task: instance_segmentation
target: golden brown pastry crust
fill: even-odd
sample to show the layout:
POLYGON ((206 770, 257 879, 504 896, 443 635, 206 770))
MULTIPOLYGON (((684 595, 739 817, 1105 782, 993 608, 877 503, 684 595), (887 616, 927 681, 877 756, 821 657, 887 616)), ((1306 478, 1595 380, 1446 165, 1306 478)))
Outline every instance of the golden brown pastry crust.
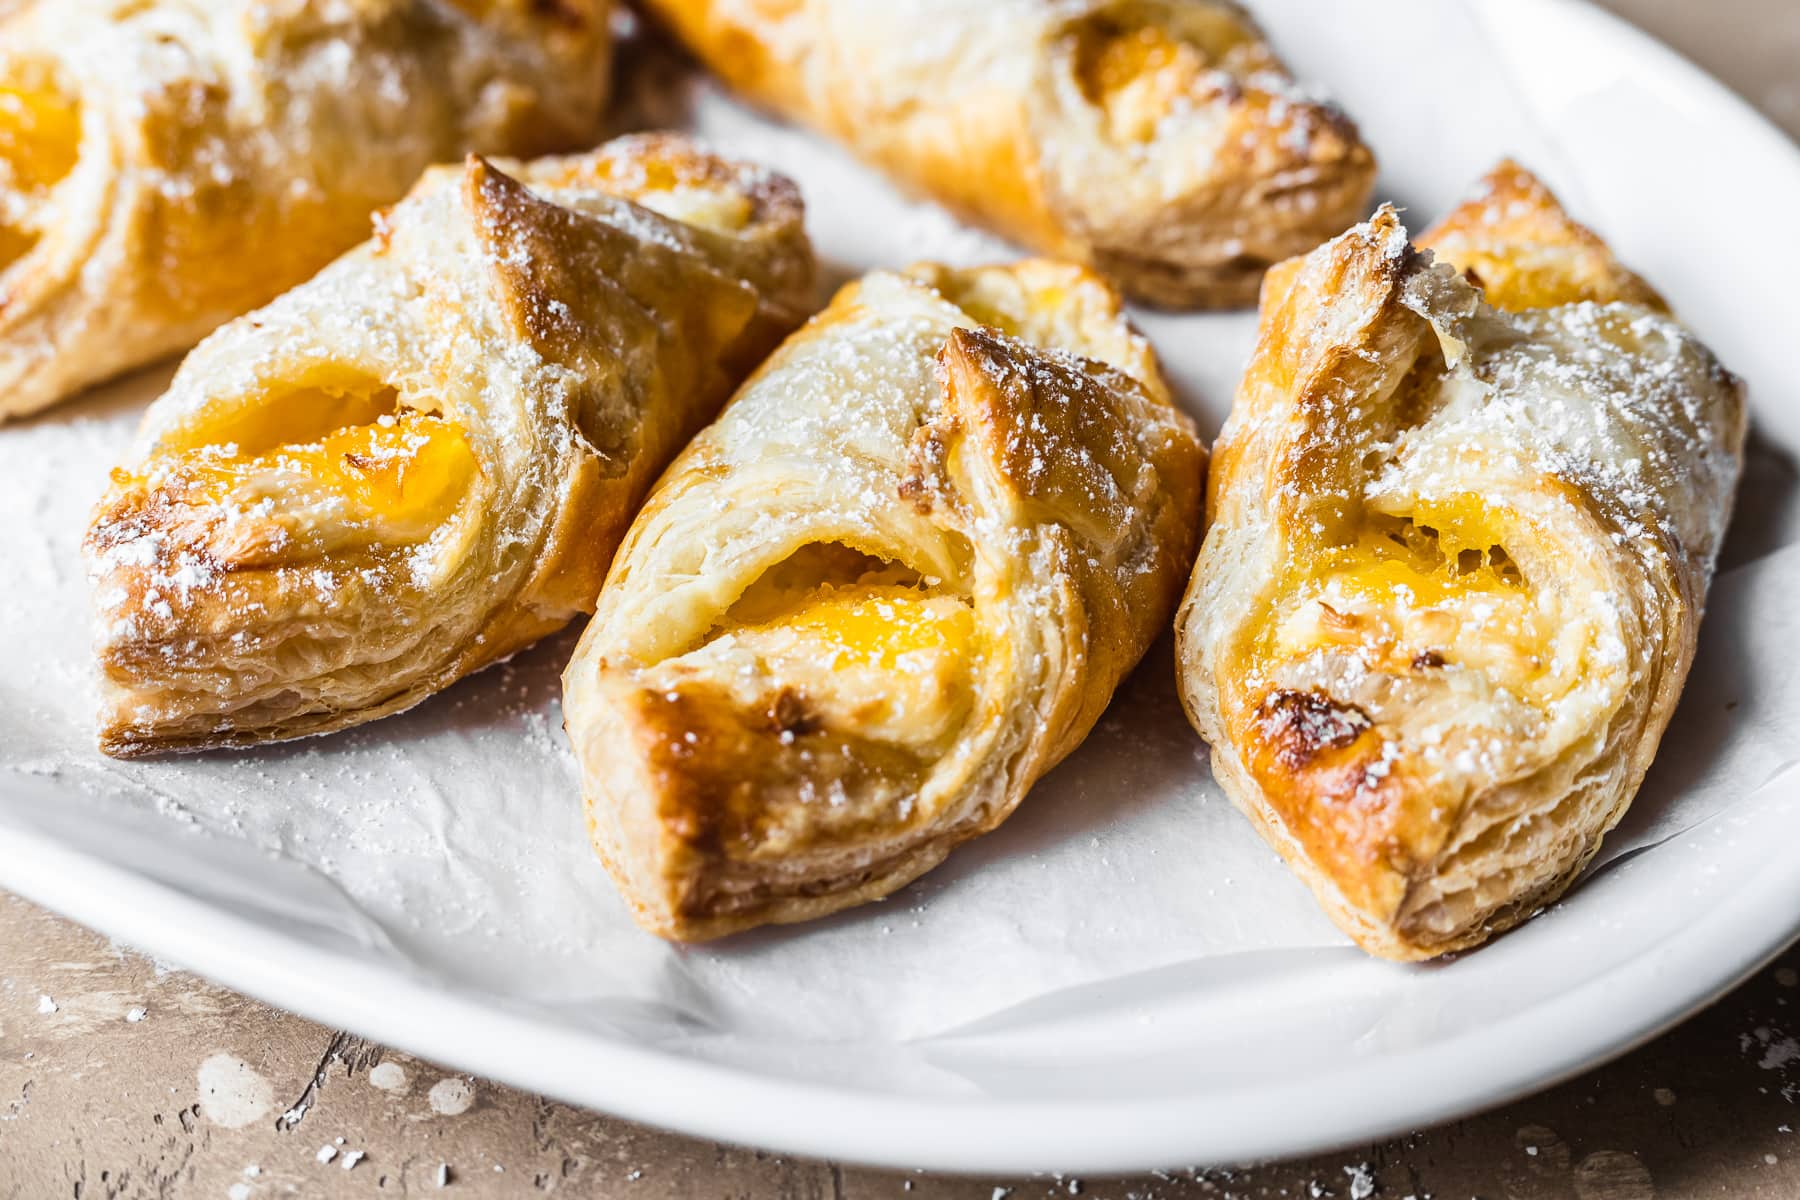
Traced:
POLYGON ((1148 346, 1125 325, 1115 292, 1075 265, 1031 262, 1003 268, 877 272, 844 288, 826 311, 788 341, 669 470, 629 532, 565 678, 565 719, 580 763, 594 844, 641 925, 662 936, 687 941, 826 914, 894 891, 1009 815, 1032 784, 1081 741, 1171 612, 1195 539, 1204 455, 1189 421, 1174 409, 1148 346))
POLYGON ((1496 309, 1520 311, 1580 302, 1637 304, 1666 313, 1668 304, 1643 280, 1620 263, 1602 239, 1572 219, 1545 186, 1518 163, 1504 159, 1461 204, 1417 241, 1419 248, 1434 251, 1437 260, 1454 264, 1496 309))
POLYGON ((247 744, 330 731, 400 710, 590 611, 613 550, 653 477, 811 304, 812 264, 797 191, 785 178, 708 155, 681 137, 627 137, 581 157, 436 169, 378 225, 377 236, 275 303, 224 327, 188 357, 166 395, 151 406, 134 460, 117 471, 86 538, 99 608, 102 749, 117 755, 247 744))
POLYGON ((1373 157, 1343 115, 1300 94, 1247 13, 1227 0, 895 0, 783 0, 779 3, 741 3, 734 0, 651 0, 649 6, 714 70, 757 103, 828 133, 897 179, 1037 251, 1094 265, 1137 297, 1172 307, 1234 308, 1253 304, 1261 275, 1269 265, 1309 249, 1362 216, 1376 172, 1373 157))
POLYGON ((1740 383, 1532 179, 1508 163, 1426 241, 1440 259, 1412 247, 1392 210, 1269 275, 1257 349, 1215 453, 1206 538, 1177 625, 1180 682, 1190 719, 1213 746, 1214 774, 1340 926, 1374 955, 1417 960, 1476 945, 1556 899, 1591 859, 1634 795, 1677 701, 1691 661, 1704 597, 1738 474, 1746 423, 1740 383), (1454 267, 1493 284, 1507 309, 1494 307, 1454 267))
POLYGON ((60 0, 14 13, 0 30, 0 93, 10 89, 16 102, 0 106, 0 420, 39 410, 108 377, 190 346, 210 330, 303 281, 366 236, 369 215, 403 196, 427 166, 465 154, 535 154, 586 147, 598 137, 607 81, 609 0, 347 0, 329 5, 270 0, 60 0))

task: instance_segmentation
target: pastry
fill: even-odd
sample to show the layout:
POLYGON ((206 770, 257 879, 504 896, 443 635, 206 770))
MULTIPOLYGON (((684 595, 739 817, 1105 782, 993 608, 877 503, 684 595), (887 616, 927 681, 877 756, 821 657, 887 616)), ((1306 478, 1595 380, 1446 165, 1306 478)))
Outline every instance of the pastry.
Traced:
POLYGON ((1746 420, 1740 383, 1593 234, 1575 224, 1537 180, 1508 162, 1441 226, 1413 247, 1392 208, 1307 256, 1273 269, 1264 292, 1259 343, 1215 453, 1206 538, 1177 622, 1179 676, 1189 717, 1212 746, 1215 776, 1345 931, 1373 955, 1412 961, 1474 946, 1558 898, 1594 855, 1637 791, 1681 692, 1740 467, 1746 420))
POLYGON ((1450 263, 1483 292, 1483 299, 1497 309, 1518 312, 1589 301, 1599 304, 1630 303, 1668 314, 1668 305, 1648 284, 1622 264, 1599 236, 1572 220, 1549 190, 1526 169, 1509 160, 1496 167, 1467 199, 1417 241, 1420 248, 1432 250, 1438 261, 1450 263))
POLYGON ((581 766, 590 827, 598 852, 642 926, 667 938, 697 941, 761 924, 808 919, 889 894, 940 862, 956 844, 999 826, 1035 781, 1084 739, 1120 682, 1170 617, 1197 537, 1203 452, 1190 422, 1174 408, 1150 349, 1122 319, 1117 293, 1079 266, 1039 261, 967 271, 925 265, 855 281, 772 357, 668 471, 631 528, 564 678, 566 724, 581 766))
POLYGON ((0 28, 0 420, 38 411, 96 382, 191 346, 212 329, 306 279, 366 236, 371 213, 402 198, 426 166, 473 152, 531 154, 587 147, 597 140, 606 86, 609 0, 352 0, 331 4, 281 0, 55 0, 14 12, 0 28))
POLYGON ((433 169, 377 226, 376 236, 271 305, 228 324, 195 349, 147 415, 136 454, 117 471, 86 536, 98 607, 102 749, 116 756, 248 744, 335 730, 400 710, 590 611, 613 550, 654 476, 811 305, 812 263, 797 192, 785 178, 706 154, 684 139, 666 135, 622 139, 584 156, 433 169))
POLYGON ((756 103, 835 137, 899 181, 1026 246, 1097 267, 1138 298, 1173 307, 1236 308, 1254 303, 1258 281, 1270 264, 1309 250, 1364 215, 1376 164, 1347 118, 1301 93, 1247 13, 1229 0, 897 0, 877 5, 860 0, 646 0, 651 9, 711 68, 756 103))

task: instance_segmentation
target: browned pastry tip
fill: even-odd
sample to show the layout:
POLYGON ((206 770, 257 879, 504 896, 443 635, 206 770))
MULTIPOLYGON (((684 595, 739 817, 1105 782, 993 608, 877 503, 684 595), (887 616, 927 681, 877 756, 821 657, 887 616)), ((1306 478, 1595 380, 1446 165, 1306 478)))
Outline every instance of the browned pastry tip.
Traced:
POLYGON ((1451 263, 1481 289, 1488 303, 1511 312, 1587 301, 1598 303, 1629 302, 1667 312, 1669 307, 1647 283, 1623 265, 1600 237, 1571 218, 1553 193, 1531 172, 1508 158, 1497 165, 1459 206, 1417 240, 1418 247, 1432 250, 1440 260, 1451 263))

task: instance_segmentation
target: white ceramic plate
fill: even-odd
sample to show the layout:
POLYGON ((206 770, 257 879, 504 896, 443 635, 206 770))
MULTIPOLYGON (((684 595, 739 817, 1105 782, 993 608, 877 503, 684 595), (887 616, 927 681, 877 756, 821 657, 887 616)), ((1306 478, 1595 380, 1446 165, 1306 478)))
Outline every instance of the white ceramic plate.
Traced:
MULTIPOLYGON (((1355 113, 1385 162, 1382 192, 1430 220, 1501 153, 1523 156, 1665 292, 1751 386, 1758 433, 1747 494, 1686 703, 1611 859, 1560 906, 1480 952, 1424 969, 1380 965, 1343 943, 1213 791, 1170 702, 1166 644, 1122 694, 1112 717, 1010 824, 889 905, 716 951, 676 952, 632 934, 587 856, 552 721, 560 639, 397 720, 297 749, 124 768, 93 759, 68 674, 81 652, 73 546, 99 470, 157 380, 141 380, 0 435, 0 474, 17 482, 0 502, 0 557, 19 566, 9 674, 0 679, 0 883, 122 940, 278 1005, 453 1066, 662 1126, 795 1152, 898 1166, 987 1171, 1116 1171, 1298 1154, 1448 1119, 1550 1084, 1643 1041, 1741 980, 1800 933, 1800 813, 1790 769, 1800 757, 1793 587, 1800 382, 1791 377, 1800 163, 1791 145, 1719 86, 1655 43, 1575 0, 1264 0, 1258 7, 1290 59, 1355 113)), ((993 248, 930 210, 906 204, 829 149, 703 94, 687 117, 726 149, 772 160, 801 178, 824 257, 842 273, 919 256, 978 257, 993 248)), ((1215 432, 1253 329, 1249 317, 1145 318, 1194 412, 1215 432)))

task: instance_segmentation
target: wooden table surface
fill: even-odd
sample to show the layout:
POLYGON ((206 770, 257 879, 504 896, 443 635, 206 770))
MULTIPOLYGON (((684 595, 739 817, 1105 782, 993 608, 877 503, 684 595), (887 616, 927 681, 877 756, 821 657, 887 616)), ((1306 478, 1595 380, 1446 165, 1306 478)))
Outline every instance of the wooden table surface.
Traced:
MULTIPOLYGON (((910 1195, 978 1200, 1062 1196, 1179 1200, 1189 1197, 1487 1200, 1639 1200, 1705 1197, 1792 1200, 1800 1191, 1800 950, 1794 950, 1713 1008, 1632 1055, 1567 1084, 1477 1118, 1308 1160, 1114 1180, 1033 1178, 978 1180, 857 1169, 725 1147, 636 1126, 446 1070, 261 1005, 152 962, 15 898, 0 894, 0 1200, 403 1196, 502 1197, 540 1196, 865 1198, 910 1195)), ((1800 0, 1605 0, 1723 78, 1800 138, 1800 0)))

